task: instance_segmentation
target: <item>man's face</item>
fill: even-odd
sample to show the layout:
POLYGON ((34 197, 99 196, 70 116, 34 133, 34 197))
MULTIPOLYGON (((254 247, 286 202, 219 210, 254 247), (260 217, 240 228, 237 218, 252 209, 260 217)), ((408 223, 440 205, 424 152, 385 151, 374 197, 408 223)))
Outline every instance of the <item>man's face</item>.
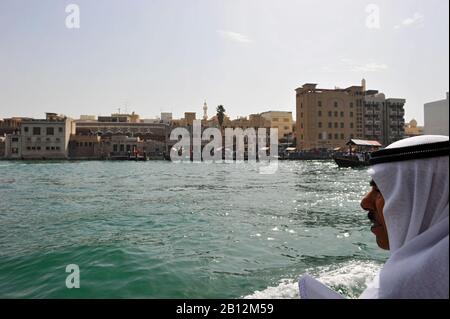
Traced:
POLYGON ((361 206, 364 210, 368 211, 368 217, 373 224, 370 230, 375 234, 377 243, 380 248, 387 250, 389 250, 389 242, 388 235, 383 213, 384 199, 380 191, 374 181, 372 180, 370 184, 372 188, 361 201, 361 206))

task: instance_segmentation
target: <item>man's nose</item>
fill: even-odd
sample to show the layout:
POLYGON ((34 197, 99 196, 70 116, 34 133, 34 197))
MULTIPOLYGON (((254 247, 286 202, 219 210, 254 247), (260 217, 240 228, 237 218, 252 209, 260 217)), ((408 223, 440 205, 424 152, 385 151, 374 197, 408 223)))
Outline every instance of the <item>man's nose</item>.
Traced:
POLYGON ((363 210, 370 210, 371 207, 370 202, 370 192, 366 194, 363 199, 362 199, 360 204, 363 210))

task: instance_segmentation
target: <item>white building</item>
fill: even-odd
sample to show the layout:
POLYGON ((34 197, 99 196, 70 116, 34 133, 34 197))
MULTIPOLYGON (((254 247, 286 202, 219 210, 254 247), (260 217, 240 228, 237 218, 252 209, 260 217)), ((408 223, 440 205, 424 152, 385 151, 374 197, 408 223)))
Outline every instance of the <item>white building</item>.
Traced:
POLYGON ((428 103, 424 104, 424 135, 442 135, 449 136, 449 94, 447 91, 446 99, 428 103))
POLYGON ((70 135, 75 133, 75 122, 68 118, 52 113, 46 113, 46 119, 34 120, 36 119, 25 120, 21 122, 20 134, 15 134, 7 135, 6 139, 5 148, 6 157, 13 159, 68 159, 68 148, 70 135))

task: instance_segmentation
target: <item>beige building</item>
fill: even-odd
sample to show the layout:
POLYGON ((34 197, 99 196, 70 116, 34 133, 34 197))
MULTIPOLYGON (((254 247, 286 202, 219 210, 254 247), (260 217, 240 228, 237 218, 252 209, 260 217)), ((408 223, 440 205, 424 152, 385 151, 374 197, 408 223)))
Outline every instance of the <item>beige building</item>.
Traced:
POLYGON ((75 133, 75 122, 67 117, 58 115, 54 113, 46 113, 46 119, 28 119, 21 122, 20 132, 13 134, 7 135, 5 145, 7 158, 16 159, 68 159, 68 150, 70 135, 75 133))
POLYGON ((412 137, 422 135, 424 134, 424 131, 422 126, 418 126, 418 124, 416 120, 414 119, 412 119, 409 123, 405 124, 405 129, 404 127, 405 133, 405 137, 412 137))
POLYGON ((270 111, 259 114, 270 122, 271 128, 278 128, 278 136, 279 140, 286 139, 292 137, 293 131, 292 127, 293 123, 293 119, 292 112, 280 111, 270 111))
POLYGON ((363 104, 365 87, 364 83, 360 86, 352 86, 345 89, 323 89, 317 88, 317 84, 306 84, 296 90, 296 126, 297 150, 325 149, 332 149, 345 146, 346 142, 351 138, 363 138, 363 104))
POLYGON ((101 141, 101 137, 96 135, 71 135, 69 145, 69 158, 73 160, 93 160, 106 158, 105 157, 103 149, 103 144, 101 141))

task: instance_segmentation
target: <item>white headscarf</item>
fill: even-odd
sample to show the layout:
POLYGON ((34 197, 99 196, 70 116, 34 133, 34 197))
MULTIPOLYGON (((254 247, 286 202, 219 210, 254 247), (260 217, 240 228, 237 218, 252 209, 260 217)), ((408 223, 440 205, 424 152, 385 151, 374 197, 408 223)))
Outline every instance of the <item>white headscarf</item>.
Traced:
MULTIPOLYGON (((389 239, 390 249, 390 256, 379 275, 379 282, 368 288, 367 292, 363 293, 362 297, 394 298, 449 298, 449 156, 377 164, 368 171, 382 193, 385 203, 383 211, 389 239)), ((396 148, 436 142, 449 141, 447 136, 420 136, 399 141, 390 145, 386 148, 396 148)))

